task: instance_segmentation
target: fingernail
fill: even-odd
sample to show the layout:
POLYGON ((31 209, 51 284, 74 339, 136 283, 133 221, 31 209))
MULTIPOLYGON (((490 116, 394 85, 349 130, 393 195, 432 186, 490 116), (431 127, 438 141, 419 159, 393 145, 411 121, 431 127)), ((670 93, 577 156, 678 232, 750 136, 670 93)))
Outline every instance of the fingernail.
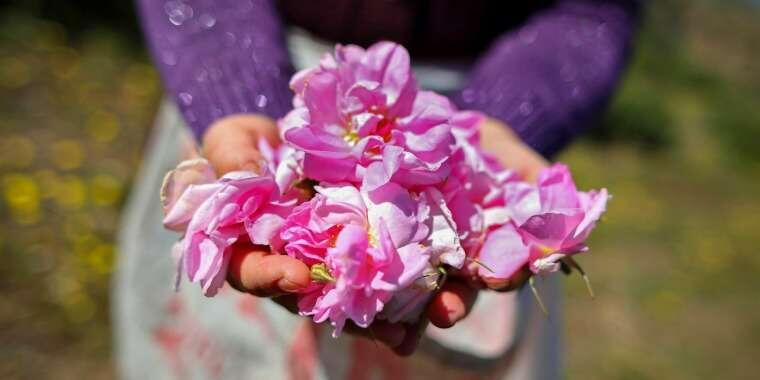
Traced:
POLYGON ((286 278, 283 278, 278 281, 278 287, 282 290, 289 293, 296 293, 306 287, 304 285, 293 282, 286 278))
POLYGON ((489 279, 483 279, 484 282, 488 288, 495 290, 497 290, 505 288, 510 285, 510 279, 493 279, 487 278, 489 279))
POLYGON ((448 309, 447 316, 449 321, 452 325, 458 321, 461 320, 464 315, 464 310, 458 308, 448 309))

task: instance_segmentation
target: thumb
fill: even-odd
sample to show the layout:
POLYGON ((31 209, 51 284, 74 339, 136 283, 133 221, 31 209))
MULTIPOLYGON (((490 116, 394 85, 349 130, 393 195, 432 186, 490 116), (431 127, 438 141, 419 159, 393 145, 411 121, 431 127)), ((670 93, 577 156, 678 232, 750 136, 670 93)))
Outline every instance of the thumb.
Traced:
POLYGON ((206 132, 203 138, 203 154, 210 162, 218 176, 232 171, 241 170, 253 171, 261 173, 263 156, 257 147, 260 138, 264 138, 272 147, 280 144, 276 123, 273 119, 262 115, 246 114, 226 116, 212 124, 206 132))
POLYGON ((481 129, 481 143, 484 149, 496 157, 502 165, 517 172, 520 176, 529 181, 535 181, 541 169, 547 166, 548 162, 538 153, 525 144, 521 140, 508 126, 497 120, 493 119, 488 119, 483 125, 481 129))

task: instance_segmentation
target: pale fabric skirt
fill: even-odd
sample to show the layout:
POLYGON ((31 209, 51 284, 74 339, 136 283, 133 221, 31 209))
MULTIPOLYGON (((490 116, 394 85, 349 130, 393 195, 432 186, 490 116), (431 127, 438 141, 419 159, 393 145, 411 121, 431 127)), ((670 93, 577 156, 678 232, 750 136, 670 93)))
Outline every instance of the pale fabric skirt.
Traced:
MULTIPOLYGON (((184 283, 178 293, 172 288, 176 267, 169 251, 179 235, 161 228, 162 214, 159 199, 159 190, 163 176, 193 149, 192 139, 176 107, 168 100, 161 107, 139 172, 124 212, 119 239, 119 260, 113 286, 113 308, 116 358, 119 376, 129 379, 418 379, 434 377, 438 379, 561 379, 561 319, 558 275, 538 282, 550 314, 548 318, 541 315, 528 291, 506 293, 482 292, 470 316, 452 329, 445 330, 429 327, 418 351, 410 358, 398 358, 388 350, 366 339, 355 339, 345 334, 339 339, 330 338, 329 329, 314 325, 306 319, 289 313, 271 301, 239 293, 225 286, 215 298, 205 298, 195 284, 184 283)), ((330 44, 322 43, 301 32, 292 32, 288 41, 296 67, 309 67, 330 44)), ((442 91, 461 83, 461 73, 441 66, 426 65, 414 67, 422 86, 442 91)))

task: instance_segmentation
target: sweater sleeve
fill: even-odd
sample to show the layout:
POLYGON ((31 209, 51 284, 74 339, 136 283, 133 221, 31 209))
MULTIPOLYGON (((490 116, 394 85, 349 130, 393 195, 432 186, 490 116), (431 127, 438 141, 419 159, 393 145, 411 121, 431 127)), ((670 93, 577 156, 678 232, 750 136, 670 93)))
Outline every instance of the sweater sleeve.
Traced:
POLYGON ((231 0, 137 0, 143 29, 155 63, 159 70, 168 93, 172 95, 196 137, 200 138, 208 126, 218 118, 235 113, 261 113, 276 118, 285 114, 290 108, 291 97, 287 82, 293 72, 285 44, 282 25, 272 0, 253 0, 249 1, 231 0))
POLYGON ((463 108, 479 110, 508 124, 529 145, 545 156, 552 156, 584 130, 607 103, 620 76, 628 57, 630 43, 640 10, 639 1, 563 0, 535 15, 520 29, 503 34, 476 63, 464 88, 454 96, 454 102, 463 108))

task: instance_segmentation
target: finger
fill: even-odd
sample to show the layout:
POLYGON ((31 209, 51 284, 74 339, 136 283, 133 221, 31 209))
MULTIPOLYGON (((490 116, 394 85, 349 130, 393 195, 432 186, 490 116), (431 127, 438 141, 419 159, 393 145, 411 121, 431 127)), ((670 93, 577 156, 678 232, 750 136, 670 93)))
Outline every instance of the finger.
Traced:
POLYGON ((457 322, 467 316, 477 297, 477 290, 459 281, 448 281, 442 288, 433 298, 428 306, 426 314, 432 324, 440 328, 447 328, 451 327, 457 322))
POLYGON ((416 350, 429 322, 427 318, 423 317, 413 325, 406 325, 406 333, 403 342, 399 345, 391 349, 399 356, 408 356, 414 353, 416 350))
POLYGON ((547 161, 540 155, 521 141, 519 137, 507 126, 494 120, 490 120, 485 123, 481 129, 481 143, 484 149, 498 158, 501 164, 510 169, 514 170, 522 177, 529 181, 535 181, 540 170, 548 165, 547 161))
POLYGON ((483 283, 490 289, 503 292, 516 290, 523 286, 527 281, 531 277, 532 273, 526 265, 520 270, 507 279, 482 278, 483 283))
POLYGON ((530 182, 534 182, 537 181, 539 172, 545 167, 547 166, 547 162, 528 146, 521 142, 513 142, 510 146, 510 151, 511 153, 506 160, 505 166, 509 168, 513 168, 521 177, 530 182))
POLYGON ((240 170, 247 170, 260 172, 261 168, 262 154, 257 150, 259 138, 264 138, 273 146, 279 145, 279 139, 275 122, 265 116, 253 115, 232 115, 219 120, 210 126, 203 138, 203 154, 211 163, 218 175, 222 175, 231 171, 240 170))
POLYGON ((360 327, 349 321, 344 328, 344 331, 350 334, 377 341, 391 348, 397 347, 403 343, 406 336, 406 329, 404 325, 399 323, 391 323, 387 321, 376 320, 371 325, 366 328, 360 327))
POLYGON ((228 276, 228 282, 236 289, 259 296, 273 296, 290 293, 295 293, 309 285, 310 279, 310 273, 308 268, 303 262, 284 255, 270 254, 267 247, 248 244, 239 244, 232 247, 232 254, 229 265, 228 276))

